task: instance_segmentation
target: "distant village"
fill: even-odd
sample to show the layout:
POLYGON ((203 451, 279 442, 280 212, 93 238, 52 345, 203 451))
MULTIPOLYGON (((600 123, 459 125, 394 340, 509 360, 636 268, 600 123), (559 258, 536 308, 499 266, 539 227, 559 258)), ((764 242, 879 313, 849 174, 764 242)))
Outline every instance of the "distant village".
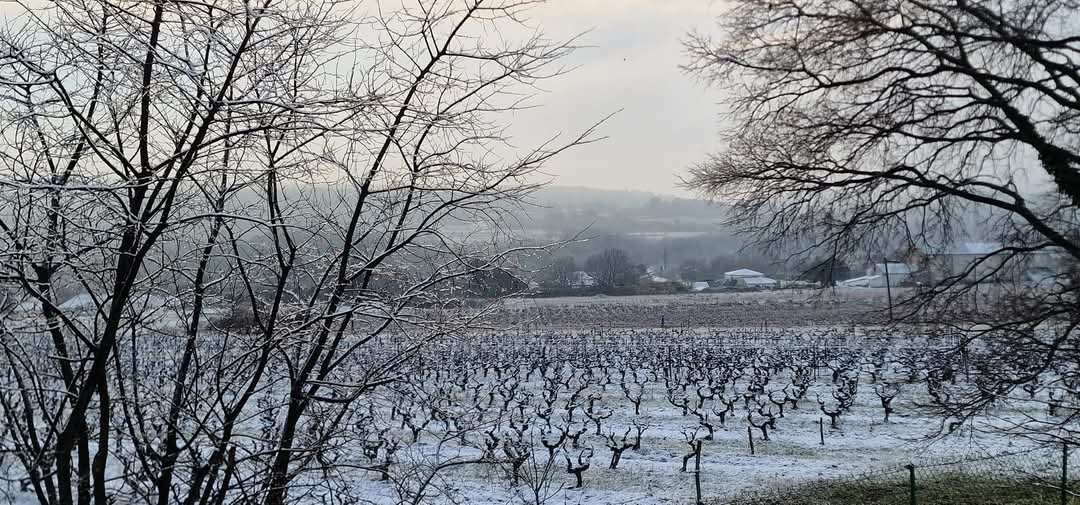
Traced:
MULTIPOLYGON (((958 242, 947 247, 923 248, 901 258, 888 258, 859 267, 824 262, 785 276, 766 273, 750 268, 736 268, 719 272, 694 275, 693 269, 666 268, 662 265, 636 265, 623 250, 609 249, 590 257, 580 267, 572 258, 564 257, 532 270, 503 268, 479 269, 471 275, 443 286, 463 299, 508 296, 524 296, 528 297, 653 295, 687 293, 716 293, 833 287, 852 288, 917 288, 954 282, 1020 285, 1031 288, 1057 281, 1062 276, 1060 255, 1051 249, 1022 253, 1027 256, 1020 270, 1002 268, 1004 251, 1011 253, 1011 249, 997 242, 958 242)), ((179 319, 184 311, 175 296, 162 294, 138 301, 140 313, 169 320, 179 319)), ((74 292, 60 298, 57 308, 64 313, 89 315, 97 311, 99 301, 84 293, 74 292)), ((40 303, 34 300, 25 300, 12 307, 12 318, 40 312, 40 303)), ((229 318, 234 311, 227 305, 207 306, 205 310, 212 319, 229 318)))
POLYGON ((750 268, 738 268, 720 273, 696 277, 659 265, 639 266, 634 276, 622 275, 620 280, 609 274, 613 269, 603 269, 604 263, 591 258, 584 269, 577 269, 567 272, 561 277, 546 271, 527 281, 529 293, 535 296, 552 296, 598 294, 646 294, 722 292, 817 288, 833 286, 850 288, 923 287, 962 280, 966 283, 1011 283, 1035 288, 1060 276, 1060 255, 1052 250, 1026 251, 1022 269, 1011 268, 1007 270, 1002 267, 1004 255, 1010 248, 999 242, 958 242, 944 247, 924 247, 898 258, 886 258, 858 267, 836 268, 826 262, 782 278, 750 268))

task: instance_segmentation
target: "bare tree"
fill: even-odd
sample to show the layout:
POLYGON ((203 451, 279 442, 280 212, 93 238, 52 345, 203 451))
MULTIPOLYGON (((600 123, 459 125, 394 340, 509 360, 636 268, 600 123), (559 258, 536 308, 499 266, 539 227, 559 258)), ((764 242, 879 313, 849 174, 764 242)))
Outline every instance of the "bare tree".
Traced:
POLYGON ((682 262, 679 266, 679 277, 685 281, 698 281, 706 278, 709 276, 715 276, 716 272, 710 272, 708 267, 702 259, 696 258, 691 258, 682 262))
POLYGON ((586 260, 585 267, 586 271, 595 277, 599 285, 609 289, 633 284, 636 280, 634 267, 627 252, 621 249, 609 248, 595 255, 591 256, 586 260))
MULTIPOLYGON (((968 236, 991 243, 935 278, 927 288, 908 299, 898 317, 954 325, 965 337, 961 350, 987 349, 976 366, 974 385, 955 395, 942 409, 965 420, 995 402, 1010 399, 1018 386, 1043 375, 1073 374, 1077 357, 1075 263, 1080 257, 1077 211, 1080 200, 1080 122, 1080 34, 1077 30, 1080 8, 1073 2, 1058 0, 980 0, 911 2, 900 0, 740 0, 723 16, 721 36, 692 35, 687 42, 690 73, 725 87, 730 97, 725 149, 690 171, 686 184, 732 206, 733 219, 761 245, 816 258, 860 257, 880 261, 884 251, 919 250, 931 257, 968 236), (1053 273, 1037 285, 1021 282, 1030 267, 1041 263, 1053 273)), ((1045 431, 1053 433, 1064 424, 1039 422, 1045 431)))
POLYGON ((543 279, 545 284, 549 286, 563 289, 572 287, 574 280, 574 273, 577 269, 575 259, 571 256, 564 256, 555 259, 545 270, 543 279))
POLYGON ((552 141, 526 152, 510 148, 501 132, 498 114, 520 107, 534 83, 561 74, 558 60, 573 48, 527 31, 523 38, 502 30, 521 24, 528 0, 433 1, 394 9, 363 19, 338 2, 152 2, 129 4, 61 0, 40 8, 28 5, 0 36, 0 136, 0 269, 36 309, 3 328, 4 387, 19 394, 3 396, 0 406, 21 471, 41 504, 286 502, 319 485, 350 425, 363 424, 357 401, 373 389, 399 379, 418 347, 468 329, 485 311, 465 308, 455 285, 479 271, 500 271, 514 260, 505 213, 534 189, 533 175, 548 159, 592 135, 552 141), (392 351, 374 352, 372 345, 388 332, 408 336, 392 351), (226 328, 215 325, 227 307, 250 323, 226 328))

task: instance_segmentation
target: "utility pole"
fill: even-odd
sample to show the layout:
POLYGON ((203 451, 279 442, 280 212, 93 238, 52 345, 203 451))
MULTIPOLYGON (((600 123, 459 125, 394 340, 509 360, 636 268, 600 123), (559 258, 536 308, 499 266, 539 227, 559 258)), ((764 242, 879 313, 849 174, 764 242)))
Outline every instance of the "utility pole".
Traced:
POLYGON ((893 305, 891 291, 891 284, 888 267, 889 267, 889 261, 887 257, 883 258, 885 280, 886 284, 888 301, 888 305, 889 321, 892 322, 894 318, 893 313, 893 305))

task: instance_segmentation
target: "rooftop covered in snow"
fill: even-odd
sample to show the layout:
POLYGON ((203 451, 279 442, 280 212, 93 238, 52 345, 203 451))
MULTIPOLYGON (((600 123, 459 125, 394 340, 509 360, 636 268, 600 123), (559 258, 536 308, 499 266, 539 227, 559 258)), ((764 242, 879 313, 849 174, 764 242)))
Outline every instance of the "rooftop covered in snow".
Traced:
POLYGON ((764 277, 763 273, 748 269, 739 269, 734 271, 724 272, 724 275, 728 277, 764 277))

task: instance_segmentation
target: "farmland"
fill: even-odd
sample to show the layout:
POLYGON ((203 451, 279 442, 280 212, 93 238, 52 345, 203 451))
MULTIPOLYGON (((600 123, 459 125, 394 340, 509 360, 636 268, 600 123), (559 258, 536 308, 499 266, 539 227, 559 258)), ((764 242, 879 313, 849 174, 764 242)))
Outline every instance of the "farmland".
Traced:
MULTIPOLYGON (((496 320, 505 325, 528 325, 543 329, 559 328, 569 330, 600 327, 639 328, 670 326, 695 327, 733 327, 752 326, 801 327, 817 325, 836 326, 855 324, 880 324, 886 320, 888 293, 883 289, 864 289, 838 288, 827 290, 799 290, 732 293, 709 293, 678 295, 646 295, 611 297, 602 296, 547 298, 517 298, 504 301, 494 314, 496 320)), ((894 287, 894 294, 898 297, 908 290, 894 287)))
MULTIPOLYGON (((774 295, 742 300, 730 297, 507 301, 496 316, 523 304, 569 314, 563 324, 470 332, 438 339, 402 363, 407 335, 387 333, 368 343, 370 350, 342 364, 340 374, 327 379, 326 405, 304 416, 297 433, 303 447, 290 497, 302 503, 692 503, 695 497, 694 476, 699 475, 703 500, 719 500, 917 462, 1027 450, 1025 442, 988 434, 924 411, 936 400, 967 391, 969 363, 992 357, 958 349, 956 336, 913 327, 889 328, 867 324, 822 325, 798 310, 820 310, 813 300, 791 300, 774 295), (718 306, 745 310, 743 325, 651 328, 615 324, 617 317, 590 323, 587 314, 618 315, 623 306, 661 314, 700 314, 718 306), (387 363, 397 363, 398 370, 340 409, 337 385, 368 381, 387 363), (766 328, 751 320, 755 313, 778 317, 766 328)), ((141 410, 131 416, 144 425, 123 426, 112 438, 118 463, 110 468, 115 494, 133 497, 145 492, 139 475, 125 466, 140 454, 128 431, 152 438, 161 425, 181 340, 164 330, 119 353, 118 369, 135 374, 141 410)), ((196 383, 212 385, 192 393, 181 421, 192 442, 210 445, 225 427, 213 418, 217 403, 238 393, 250 345, 242 333, 204 340, 196 383)), ((291 365, 286 352, 271 361, 269 374, 235 427, 238 492, 245 490, 246 469, 265 466, 287 405, 282 389, 291 365)), ((1074 400, 1061 385, 1047 385, 993 412, 999 422, 1042 415, 1055 400, 1061 415, 1074 400)), ((30 497, 30 480, 11 457, 0 461, 8 477, 0 496, 14 502, 30 497)), ((48 343, 26 334, 21 344, 26 351, 48 343)), ((845 303, 836 299, 826 302, 831 312, 845 303)), ((872 298, 855 306, 881 307, 872 298)), ((6 373, 10 385, 19 378, 6 373)))
MULTIPOLYGON (((481 463, 446 470, 440 485, 426 489, 422 502, 533 503, 546 497, 551 503, 693 503, 694 452, 699 448, 703 497, 719 498, 946 457, 984 456, 1026 448, 1003 439, 972 433, 928 441, 947 430, 965 430, 919 412, 916 407, 962 381, 960 358, 933 340, 908 340, 906 336, 836 329, 802 330, 722 330, 709 333, 649 330, 623 332, 607 337, 584 334, 551 334, 510 340, 494 336, 436 350, 405 387, 389 387, 380 394, 369 418, 382 420, 365 434, 374 446, 395 448, 390 456, 373 450, 371 463, 391 461, 385 479, 367 471, 368 483, 355 484, 381 497, 378 502, 399 503, 401 488, 385 482, 404 482, 409 468, 437 468, 438 462, 475 460, 481 463)), ((1035 396, 1021 410, 1038 410, 1046 399, 1035 396)), ((1002 411, 996 415, 1023 417, 1024 413, 1002 411)))

